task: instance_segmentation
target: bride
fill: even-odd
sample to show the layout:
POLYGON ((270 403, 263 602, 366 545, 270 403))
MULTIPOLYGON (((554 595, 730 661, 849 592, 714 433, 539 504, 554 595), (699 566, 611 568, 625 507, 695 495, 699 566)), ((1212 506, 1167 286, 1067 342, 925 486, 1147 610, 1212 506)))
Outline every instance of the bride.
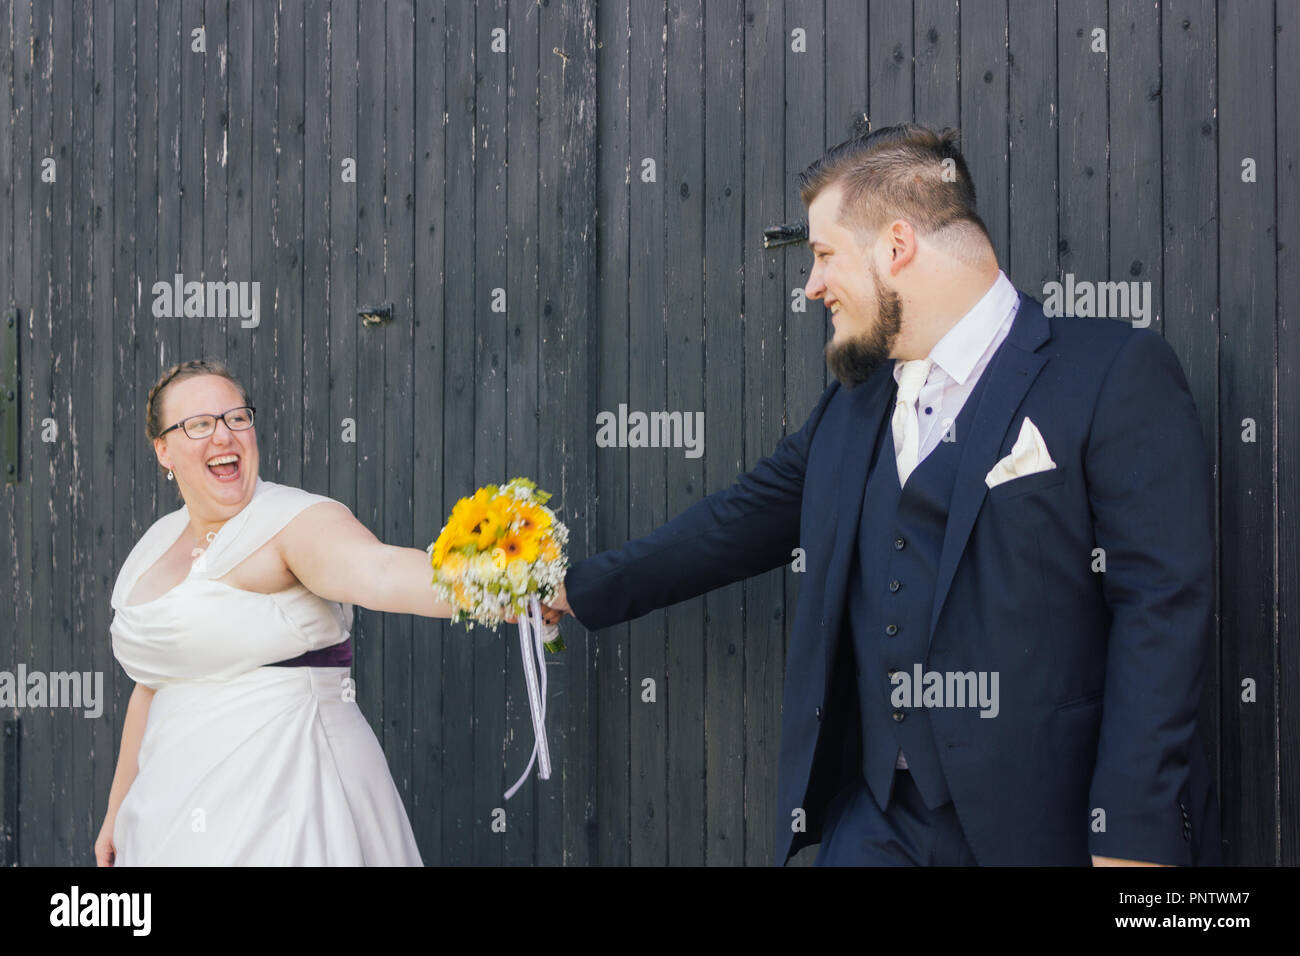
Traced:
POLYGON ((383 611, 449 618, 452 608, 432 596, 429 557, 423 550, 384 545, 339 501, 258 478, 259 456, 252 408, 244 388, 218 363, 191 360, 169 369, 148 393, 146 428, 159 461, 186 504, 154 522, 128 555, 111 594, 113 655, 136 684, 129 701, 106 816, 94 848, 99 865, 422 865, 410 824, 376 737, 354 701, 350 677, 352 604, 383 611))

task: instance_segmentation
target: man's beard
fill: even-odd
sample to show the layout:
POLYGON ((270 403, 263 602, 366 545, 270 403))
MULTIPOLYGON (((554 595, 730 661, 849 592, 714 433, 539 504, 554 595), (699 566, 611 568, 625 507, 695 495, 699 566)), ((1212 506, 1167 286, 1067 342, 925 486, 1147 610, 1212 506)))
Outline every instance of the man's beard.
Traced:
POLYGON ((877 297, 878 313, 876 320, 868 331, 838 344, 828 342, 825 351, 829 368, 843 386, 852 388, 866 381, 888 358, 901 327, 902 309, 901 300, 897 293, 882 286, 873 263, 872 272, 877 297))

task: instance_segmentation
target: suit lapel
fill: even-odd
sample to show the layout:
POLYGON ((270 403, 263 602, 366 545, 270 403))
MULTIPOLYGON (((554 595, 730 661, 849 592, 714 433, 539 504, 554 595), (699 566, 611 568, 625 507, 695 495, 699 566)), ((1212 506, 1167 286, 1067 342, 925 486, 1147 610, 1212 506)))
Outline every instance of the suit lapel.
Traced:
MULTIPOLYGON (((822 607, 839 614, 844 604, 849 569, 852 563, 852 550, 855 546, 872 452, 880 438, 885 406, 894 391, 893 360, 887 360, 872 377, 852 391, 850 404, 842 430, 842 450, 838 473, 838 492, 830 503, 836 510, 830 526, 834 534, 822 607)), ((833 638, 826 641, 827 664, 836 642, 833 638)), ((840 623, 834 621, 836 634, 840 623)))
POLYGON ((1048 358, 1035 351, 1050 338, 1050 327, 1039 303, 1021 292, 1019 307, 1006 341, 984 374, 989 376, 965 441, 957 437, 962 446, 937 573, 936 586, 928 639, 932 640, 935 628, 957 567, 988 489, 983 479, 1000 457, 999 450, 1017 409, 1048 358))

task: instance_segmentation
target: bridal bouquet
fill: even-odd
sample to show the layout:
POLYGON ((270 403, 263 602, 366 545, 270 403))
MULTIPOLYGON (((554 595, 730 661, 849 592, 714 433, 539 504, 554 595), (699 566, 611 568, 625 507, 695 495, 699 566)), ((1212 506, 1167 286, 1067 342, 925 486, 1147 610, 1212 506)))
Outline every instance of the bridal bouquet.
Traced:
POLYGON ((534 752, 521 778, 504 794, 508 800, 523 782, 537 759, 540 779, 550 779, 550 762, 544 729, 546 680, 544 648, 553 652, 564 649, 557 628, 542 621, 539 601, 549 600, 563 582, 567 563, 563 548, 568 539, 567 528, 545 504, 551 496, 526 478, 516 478, 502 486, 488 485, 458 501, 436 541, 430 547, 434 593, 454 608, 453 622, 474 622, 494 628, 509 616, 518 624, 525 676, 535 734, 534 752))
MULTIPOLYGON (((436 541, 429 548, 434 575, 433 586, 436 594, 455 608, 454 622, 476 622, 494 629, 508 616, 517 617, 529 613, 531 597, 549 600, 563 580, 567 562, 562 548, 569 538, 567 528, 545 504, 551 496, 526 478, 516 478, 503 486, 486 485, 469 498, 460 498, 436 541)), ((563 645, 546 644, 550 651, 561 650, 563 645)))

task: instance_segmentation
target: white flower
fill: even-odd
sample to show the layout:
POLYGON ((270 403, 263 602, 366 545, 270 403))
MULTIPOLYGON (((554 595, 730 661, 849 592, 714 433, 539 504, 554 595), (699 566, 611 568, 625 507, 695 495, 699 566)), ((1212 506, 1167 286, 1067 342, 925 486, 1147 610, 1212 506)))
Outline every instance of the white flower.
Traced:
POLYGON ((510 561, 506 569, 506 576, 511 588, 515 594, 522 595, 526 593, 530 574, 530 564, 519 557, 510 561))

